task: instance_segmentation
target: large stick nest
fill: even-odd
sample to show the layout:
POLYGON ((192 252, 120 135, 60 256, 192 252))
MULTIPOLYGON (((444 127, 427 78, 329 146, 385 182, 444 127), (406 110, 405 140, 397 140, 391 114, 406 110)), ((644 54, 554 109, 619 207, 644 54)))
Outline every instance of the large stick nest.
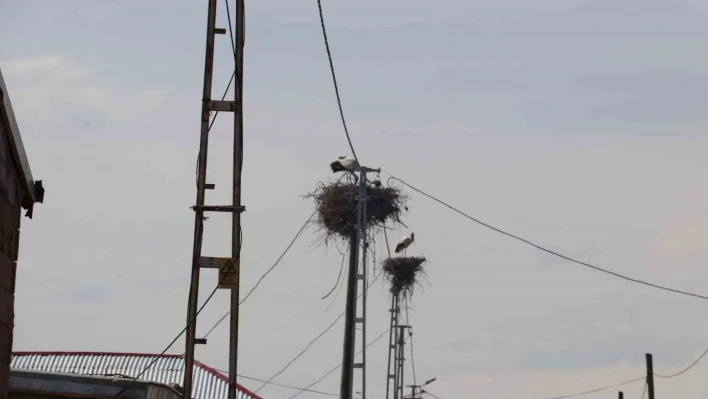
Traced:
MULTIPOLYGON (((318 214, 318 223, 328 239, 334 235, 347 240, 356 231, 358 204, 359 185, 337 182, 320 186, 311 196, 315 198, 318 214)), ((367 203, 367 224, 369 228, 383 227, 387 222, 401 223, 400 216, 406 204, 406 199, 397 188, 367 185, 367 195, 369 199, 367 203)))
POLYGON ((383 271, 387 280, 391 285, 391 293, 396 294, 403 292, 405 294, 412 294, 415 285, 419 283, 419 276, 426 274, 423 265, 427 260, 423 257, 394 257, 386 259, 383 263, 383 271))

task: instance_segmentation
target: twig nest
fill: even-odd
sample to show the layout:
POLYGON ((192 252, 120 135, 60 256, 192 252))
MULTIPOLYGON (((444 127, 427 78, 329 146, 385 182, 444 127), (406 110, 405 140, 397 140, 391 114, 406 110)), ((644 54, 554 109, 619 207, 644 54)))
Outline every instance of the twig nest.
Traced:
POLYGON ((419 276, 425 273, 423 266, 427 259, 423 257, 394 257, 386 259, 383 263, 383 271, 387 280, 391 285, 391 293, 396 294, 403 292, 404 294, 412 294, 414 287, 418 282, 419 276))
MULTIPOLYGON (((335 235, 346 239, 356 232, 357 219, 359 186, 355 184, 343 183, 333 183, 320 186, 311 196, 315 198, 318 214, 318 223, 328 237, 335 235)), ((398 188, 367 185, 367 195, 369 199, 367 203, 367 222, 369 228, 381 227, 388 222, 400 223, 400 213, 405 206, 406 200, 398 188)))

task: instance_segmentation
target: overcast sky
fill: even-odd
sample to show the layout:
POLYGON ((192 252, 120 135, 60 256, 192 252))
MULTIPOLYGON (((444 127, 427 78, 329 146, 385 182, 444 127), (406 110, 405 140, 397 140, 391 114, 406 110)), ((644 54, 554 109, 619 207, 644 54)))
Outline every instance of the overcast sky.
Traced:
MULTIPOLYGON (((708 2, 697 0, 406 0, 324 1, 329 36, 351 134, 362 163, 394 174, 483 220, 561 252, 631 276, 708 295, 708 188, 705 183, 708 160, 708 2)), ((0 2, 0 61, 35 178, 43 180, 47 193, 33 220, 23 219, 17 286, 15 350, 85 350, 159 353, 185 323, 192 243, 195 164, 198 148, 207 1, 4 0, 0 2)), ((412 191, 410 209, 404 220, 417 237, 409 252, 428 257, 428 283, 414 294, 411 310, 417 379, 439 378, 429 389, 441 398, 535 399, 578 392, 643 376, 645 352, 654 353, 656 372, 666 374, 690 364, 708 345, 706 302, 636 285, 560 260, 478 226, 412 191)), ((333 178, 327 163, 349 152, 336 107, 315 0, 248 1, 244 86, 245 138, 242 285, 245 292, 274 261, 312 211, 312 203, 302 197, 320 181, 333 178)), ((242 308, 240 373, 268 379, 344 310, 343 294, 329 311, 330 299, 320 299, 335 284, 341 259, 337 249, 312 245, 318 233, 310 228, 242 308)), ((342 327, 341 322, 276 381, 297 386, 306 386, 341 361, 342 327)), ((217 186, 206 198, 209 204, 227 204, 230 197, 232 138, 230 116, 220 115, 210 138, 208 180, 217 186)), ((678 379, 657 381, 658 397, 696 399, 708 396, 708 359, 678 379)), ((225 256, 230 253, 230 217, 214 214, 206 223, 204 255, 225 256)), ((217 368, 226 369, 228 326, 222 325, 197 350, 197 359, 217 368)), ((370 291, 368 336, 374 338, 388 327, 387 288, 379 282, 370 291)), ((369 395, 383 396, 387 355, 384 338, 368 351, 369 395)), ((213 97, 220 96, 232 71, 228 37, 218 36, 213 97)), ((200 336, 228 309, 228 292, 220 291, 198 319, 200 336)), ((202 301, 217 283, 214 271, 205 271, 201 284, 202 301)), ((292 390, 270 386, 261 392, 265 398, 288 398, 292 390)), ((339 373, 335 373, 314 388, 338 393, 339 373)), ((639 398, 643 384, 624 386, 628 398, 639 398)), ((218 27, 227 27, 223 1, 219 2, 218 27)), ((585 396, 589 399, 615 397, 614 390, 585 396)), ((171 352, 183 353, 183 340, 171 352)))

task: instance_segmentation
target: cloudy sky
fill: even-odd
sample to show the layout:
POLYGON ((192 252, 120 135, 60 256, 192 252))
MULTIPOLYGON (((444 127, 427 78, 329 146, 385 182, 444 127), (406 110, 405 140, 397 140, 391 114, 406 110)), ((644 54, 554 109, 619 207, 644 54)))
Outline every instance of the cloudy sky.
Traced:
MULTIPOLYGON (((362 162, 396 175, 481 219, 559 251, 626 275, 707 295, 708 188, 705 183, 708 147, 708 3, 698 0, 406 0, 324 1, 331 45, 352 137, 362 162)), ((17 292, 15 350, 85 350, 159 353, 185 323, 192 241, 195 164, 198 149, 206 12, 206 1, 0 0, 0 61, 35 177, 44 181, 47 193, 33 220, 23 219, 17 292)), ((428 283, 414 294, 410 316, 414 331, 417 379, 438 378, 429 390, 441 398, 538 399, 583 391, 640 377, 644 372, 644 353, 654 353, 656 372, 667 374, 689 365, 708 345, 705 302, 636 285, 560 260, 478 226, 414 192, 405 222, 417 236, 410 252, 428 257, 428 283)), ((275 260, 312 211, 312 203, 302 197, 320 181, 333 178, 327 163, 349 151, 336 108, 315 0, 248 1, 245 64, 245 136, 242 286, 246 291, 275 260)), ((344 310, 343 296, 321 300, 336 282, 341 258, 336 248, 313 245, 317 232, 310 228, 242 308, 240 373, 268 379, 344 310)), ((341 361, 341 322, 275 381, 298 386, 308 385, 341 361)), ((219 117, 210 138, 208 181, 217 184, 206 200, 212 204, 229 203, 232 138, 230 117, 219 117)), ((696 399, 708 396, 708 359, 680 377, 657 381, 658 396, 696 399)), ((204 255, 224 256, 230 253, 230 219, 216 214, 206 224, 204 255)), ((388 294, 379 282, 370 290, 368 335, 375 338, 388 327, 388 294)), ((197 350, 197 359, 217 368, 227 368, 227 326, 222 325, 197 350)), ((383 394, 387 351, 384 338, 368 351, 369 393, 383 394)), ((232 71, 228 37, 218 38, 213 97, 220 96, 232 71)), ((203 335, 228 308, 228 293, 220 291, 198 319, 198 333, 203 335)), ((287 398, 293 390, 271 386, 259 392, 266 398, 287 398)), ((217 276, 206 270, 201 284, 202 299, 215 287, 217 276)), ((337 393, 337 372, 314 388, 337 393)), ((642 382, 623 387, 628 398, 640 398, 642 382)), ((227 27, 223 2, 219 2, 219 27, 227 27)), ((616 397, 612 389, 585 398, 616 397)), ((183 353, 183 340, 171 352, 183 353)), ((378 237, 377 260, 384 249, 378 237)))

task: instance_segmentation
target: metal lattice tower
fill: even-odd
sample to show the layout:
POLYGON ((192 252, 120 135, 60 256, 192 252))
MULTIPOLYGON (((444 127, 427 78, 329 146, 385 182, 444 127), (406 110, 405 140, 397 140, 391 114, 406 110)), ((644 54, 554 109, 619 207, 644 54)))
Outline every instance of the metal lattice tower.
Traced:
POLYGON ((386 394, 386 399, 390 398, 391 387, 394 387, 394 399, 398 399, 396 386, 397 376, 397 365, 396 361, 397 357, 398 345, 397 335, 400 312, 399 302, 400 298, 400 293, 395 293, 391 295, 390 321, 388 355, 387 379, 386 394))

